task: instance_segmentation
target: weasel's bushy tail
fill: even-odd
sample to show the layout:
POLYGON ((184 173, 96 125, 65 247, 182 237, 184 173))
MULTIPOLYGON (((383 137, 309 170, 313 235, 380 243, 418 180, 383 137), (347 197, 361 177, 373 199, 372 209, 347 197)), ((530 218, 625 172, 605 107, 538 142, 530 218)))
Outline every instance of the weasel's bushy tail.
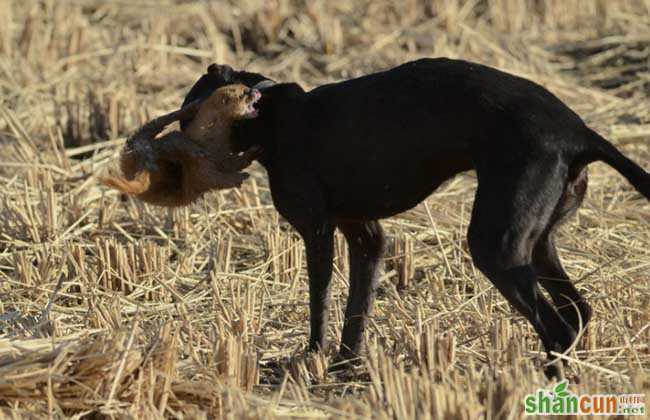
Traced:
POLYGON ((150 179, 150 174, 146 171, 142 171, 136 175, 136 177, 132 180, 128 180, 124 178, 112 176, 106 177, 101 180, 102 183, 107 186, 118 190, 123 193, 131 195, 137 195, 145 193, 149 189, 151 184, 150 179))
POLYGON ((650 174, 634 162, 625 156, 612 144, 596 132, 588 128, 587 147, 585 154, 588 163, 595 161, 603 161, 615 169, 628 180, 633 187, 650 201, 650 174))

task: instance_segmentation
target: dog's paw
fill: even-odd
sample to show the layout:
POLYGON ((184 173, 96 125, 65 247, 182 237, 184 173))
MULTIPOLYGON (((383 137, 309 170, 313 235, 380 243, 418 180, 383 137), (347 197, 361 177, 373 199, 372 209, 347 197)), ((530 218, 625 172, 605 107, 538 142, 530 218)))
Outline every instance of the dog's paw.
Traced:
POLYGON ((365 381, 369 380, 369 375, 364 365, 363 361, 359 358, 347 358, 339 354, 330 362, 328 369, 328 374, 333 377, 338 381, 344 382, 353 381, 365 381))
POLYGON ((555 380, 559 381, 565 378, 564 372, 563 365, 560 361, 554 361, 554 362, 544 367, 544 373, 548 380, 555 380))

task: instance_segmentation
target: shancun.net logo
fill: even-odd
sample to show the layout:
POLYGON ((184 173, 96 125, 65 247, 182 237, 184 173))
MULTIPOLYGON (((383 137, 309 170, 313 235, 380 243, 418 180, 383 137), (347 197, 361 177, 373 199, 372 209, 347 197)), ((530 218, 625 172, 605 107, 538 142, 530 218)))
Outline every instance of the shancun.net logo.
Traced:
POLYGON ((551 390, 539 388, 536 393, 526 395, 524 401, 526 415, 615 415, 642 416, 646 414, 644 394, 587 394, 577 395, 567 390, 568 382, 564 380, 555 385, 551 390))

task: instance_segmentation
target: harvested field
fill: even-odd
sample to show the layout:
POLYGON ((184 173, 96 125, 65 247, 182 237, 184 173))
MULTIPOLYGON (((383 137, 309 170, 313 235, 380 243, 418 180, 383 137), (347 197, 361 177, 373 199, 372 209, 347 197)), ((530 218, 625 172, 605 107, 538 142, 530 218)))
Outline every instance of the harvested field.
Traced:
MULTIPOLYGON (((114 166, 124 137, 149 118, 176 108, 195 79, 214 61, 310 87, 364 74, 424 56, 446 56, 482 62, 535 80, 563 99, 591 125, 647 170, 650 166, 650 0, 419 0, 241 1, 0 0, 0 351, 0 353, 0 417, 33 418, 101 417, 120 418, 407 418, 510 419, 523 415, 523 396, 549 384, 541 372, 544 356, 534 331, 471 264, 465 236, 476 183, 473 172, 456 177, 413 210, 382 223, 390 239, 382 282, 367 336, 367 358, 354 377, 327 376, 327 357, 303 357, 308 335, 308 306, 304 248, 298 236, 273 208, 264 171, 257 165, 242 189, 213 193, 189 208, 170 211, 123 198, 99 184, 98 177, 114 166)), ((570 391, 579 393, 650 393, 650 205, 615 171, 600 163, 591 166, 588 196, 576 217, 559 231, 557 241, 564 266, 595 309, 591 326, 569 357, 570 391)), ((333 355, 340 333, 347 286, 347 260, 343 237, 337 235, 329 336, 333 355)))

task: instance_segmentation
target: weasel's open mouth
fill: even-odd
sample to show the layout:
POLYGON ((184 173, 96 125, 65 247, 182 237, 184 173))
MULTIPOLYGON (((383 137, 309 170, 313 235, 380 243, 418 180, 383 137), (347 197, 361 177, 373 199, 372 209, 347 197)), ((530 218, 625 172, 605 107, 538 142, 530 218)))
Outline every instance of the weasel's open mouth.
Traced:
POLYGON ((247 105, 246 110, 245 118, 256 118, 258 115, 258 109, 255 107, 261 97, 261 93, 256 89, 251 89, 248 94, 250 99, 247 105))

